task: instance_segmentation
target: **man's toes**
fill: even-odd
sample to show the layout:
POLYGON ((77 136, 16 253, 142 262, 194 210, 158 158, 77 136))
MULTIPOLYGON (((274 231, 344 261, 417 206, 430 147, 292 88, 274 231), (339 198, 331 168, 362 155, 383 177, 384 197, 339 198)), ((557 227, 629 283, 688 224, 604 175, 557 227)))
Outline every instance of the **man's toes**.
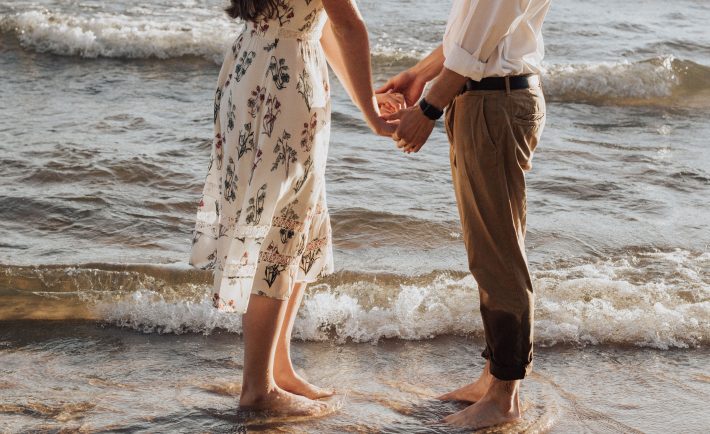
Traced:
POLYGON ((454 413, 443 418, 442 422, 448 424, 452 424, 452 423, 455 419, 456 413, 454 413))
POLYGON ((324 402, 320 402, 318 408, 319 415, 327 412, 330 410, 330 406, 329 404, 324 402))

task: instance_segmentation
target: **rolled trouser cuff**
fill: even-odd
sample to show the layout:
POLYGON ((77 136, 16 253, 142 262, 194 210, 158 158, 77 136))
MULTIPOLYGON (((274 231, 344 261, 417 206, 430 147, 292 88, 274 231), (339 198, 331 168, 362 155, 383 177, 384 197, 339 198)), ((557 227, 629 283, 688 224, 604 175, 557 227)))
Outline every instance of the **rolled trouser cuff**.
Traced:
POLYGON ((490 363, 490 371, 493 376, 498 379, 504 381, 523 380, 532 370, 533 365, 532 361, 527 363, 514 366, 505 366, 495 363, 490 356, 490 352, 487 347, 480 356, 485 357, 490 363))

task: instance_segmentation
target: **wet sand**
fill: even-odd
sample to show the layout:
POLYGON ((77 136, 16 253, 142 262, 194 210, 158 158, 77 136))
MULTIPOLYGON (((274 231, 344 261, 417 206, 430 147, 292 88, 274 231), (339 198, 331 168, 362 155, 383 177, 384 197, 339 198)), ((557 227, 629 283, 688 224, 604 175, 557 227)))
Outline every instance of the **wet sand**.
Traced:
MULTIPOLYGON (((437 402, 434 397, 470 380, 482 368, 481 342, 473 338, 444 336, 422 341, 382 340, 377 344, 295 342, 295 361, 304 375, 316 384, 335 386, 342 394, 335 400, 343 407, 328 417, 308 421, 247 420, 237 412, 236 405, 240 388, 242 350, 239 337, 231 333, 172 335, 146 334, 89 321, 0 321, 0 432, 56 431, 107 432, 238 432, 243 425, 251 432, 384 432, 391 433, 458 432, 438 423, 443 416, 464 406, 437 402)), ((524 419, 519 423, 485 432, 625 433, 706 432, 710 422, 705 406, 710 394, 710 380, 705 363, 710 355, 708 349, 664 350, 599 346, 581 348, 559 346, 537 349, 535 371, 523 386, 524 419)))

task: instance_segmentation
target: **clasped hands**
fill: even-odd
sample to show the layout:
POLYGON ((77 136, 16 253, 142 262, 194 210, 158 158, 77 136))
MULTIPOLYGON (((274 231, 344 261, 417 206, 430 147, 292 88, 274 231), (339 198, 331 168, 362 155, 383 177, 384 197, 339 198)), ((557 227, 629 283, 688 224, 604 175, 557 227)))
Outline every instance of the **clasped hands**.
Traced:
POLYGON ((429 137, 434 127, 435 122, 424 115, 421 109, 415 103, 421 96, 425 83, 420 81, 415 74, 408 71, 404 71, 391 79, 383 86, 376 91, 376 98, 381 117, 396 129, 391 135, 397 147, 406 153, 418 152, 422 147, 429 137))

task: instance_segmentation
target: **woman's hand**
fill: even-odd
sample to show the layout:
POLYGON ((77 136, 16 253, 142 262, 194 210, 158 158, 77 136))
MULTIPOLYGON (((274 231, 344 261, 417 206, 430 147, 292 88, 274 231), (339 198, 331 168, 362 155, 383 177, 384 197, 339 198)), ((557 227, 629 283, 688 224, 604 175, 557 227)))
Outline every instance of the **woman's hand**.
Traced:
POLYGON ((392 137, 397 128, 397 124, 391 123, 387 121, 381 117, 378 117, 367 122, 374 133, 380 136, 388 137, 392 137))
POLYGON ((384 93, 376 94, 375 96, 379 110, 381 115, 390 115, 395 113, 407 107, 405 99, 403 95, 399 93, 391 91, 384 93))
POLYGON ((396 123, 390 123, 385 119, 389 116, 395 116, 399 111, 398 107, 405 105, 402 95, 391 92, 386 94, 374 95, 371 100, 372 108, 363 111, 367 124, 375 134, 382 136, 389 137, 395 132, 397 127, 396 123))

